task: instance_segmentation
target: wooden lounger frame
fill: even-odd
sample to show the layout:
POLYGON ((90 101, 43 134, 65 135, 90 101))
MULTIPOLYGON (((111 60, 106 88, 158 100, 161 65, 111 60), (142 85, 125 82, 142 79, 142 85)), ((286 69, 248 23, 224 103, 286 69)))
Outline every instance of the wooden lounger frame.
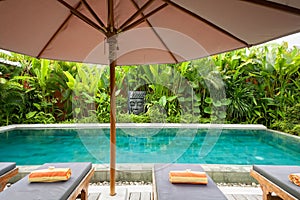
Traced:
POLYGON ((94 168, 91 168, 91 169, 78 185, 71 194, 68 198, 67 200, 76 200, 79 195, 80 197, 80 199, 83 200, 88 200, 88 191, 89 183, 94 173, 94 168))
POLYGON ((0 192, 3 191, 6 185, 9 180, 9 179, 18 174, 18 168, 15 168, 11 170, 0 176, 0 192))
POLYGON ((255 171, 256 170, 251 169, 250 171, 250 175, 258 181, 263 192, 263 200, 297 200, 297 198, 296 198, 278 186, 274 183, 269 180, 260 174, 255 171), (273 191, 278 196, 272 196, 273 191))

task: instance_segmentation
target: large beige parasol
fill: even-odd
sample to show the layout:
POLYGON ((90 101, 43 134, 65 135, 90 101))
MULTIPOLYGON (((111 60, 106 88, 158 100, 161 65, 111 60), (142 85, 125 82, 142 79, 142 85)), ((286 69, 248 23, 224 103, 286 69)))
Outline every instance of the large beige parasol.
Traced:
POLYGON ((274 39, 294 33, 300 32, 300 0, 294 0, 165 0, 0 0, 0 48, 40 58, 44 58, 104 64, 110 64, 111 114, 111 154, 110 163, 111 195, 115 195, 115 167, 116 163, 115 148, 116 137, 115 74, 115 65, 162 63, 175 63, 199 58, 227 51, 259 44, 274 39))

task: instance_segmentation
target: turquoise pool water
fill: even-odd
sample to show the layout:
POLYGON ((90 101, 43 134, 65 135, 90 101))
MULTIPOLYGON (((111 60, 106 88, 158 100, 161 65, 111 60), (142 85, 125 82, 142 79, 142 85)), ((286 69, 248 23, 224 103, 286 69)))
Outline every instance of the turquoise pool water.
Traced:
MULTIPOLYGON (((280 134, 264 130, 223 130, 171 128, 157 129, 153 128, 139 129, 122 128, 117 130, 117 163, 195 163, 218 164, 239 164, 244 165, 261 164, 284 165, 300 165, 300 140, 280 134)), ((109 129, 46 129, 42 130, 13 130, 0 133, 0 161, 13 161, 20 165, 32 165, 53 162, 89 161, 95 163, 109 163, 109 129)))

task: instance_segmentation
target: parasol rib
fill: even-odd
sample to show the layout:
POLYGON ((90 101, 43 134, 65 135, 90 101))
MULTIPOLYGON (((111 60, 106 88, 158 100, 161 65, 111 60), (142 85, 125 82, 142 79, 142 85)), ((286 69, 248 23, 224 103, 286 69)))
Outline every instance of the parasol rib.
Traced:
MULTIPOLYGON (((168 52, 175 62, 176 63, 178 63, 179 62, 177 58, 174 55, 170 49, 167 45, 159 35, 153 27, 151 23, 150 23, 148 19, 146 19, 146 23, 150 26, 154 33, 161 42, 165 48, 166 48, 168 52)), ((138 5, 132 0, 131 1, 137 9, 139 9, 138 5)), ((142 12, 141 14, 144 16, 144 15, 142 12)))
POLYGON ((72 14, 79 18, 83 21, 90 25, 92 27, 103 33, 105 35, 107 31, 95 23, 87 17, 78 11, 66 2, 63 0, 56 0, 58 1, 63 5, 69 9, 72 14))
POLYGON ((97 14, 95 12, 87 2, 86 0, 81 0, 85 6, 92 15, 103 29, 106 33, 107 31, 107 30, 104 24, 97 14))
POLYGON ((248 3, 257 4, 263 6, 264 6, 275 9, 289 13, 296 14, 296 15, 300 15, 300 9, 298 8, 293 7, 286 5, 281 4, 274 2, 262 0, 241 0, 246 2, 248 3))
POLYGON ((142 14, 143 11, 151 5, 152 2, 153 4, 154 0, 150 0, 144 4, 141 8, 137 8, 139 9, 128 19, 120 26, 121 31, 125 26, 126 26, 132 22, 133 22, 133 21, 138 15, 142 14))
POLYGON ((155 14, 159 11, 166 7, 167 5, 168 7, 168 4, 164 4, 160 6, 152 11, 145 15, 141 18, 125 27, 123 28, 125 29, 120 29, 120 32, 126 31, 131 29, 137 26, 145 21, 150 17, 155 14))
POLYGON ((114 25, 114 17, 113 4, 113 0, 107 0, 108 14, 108 20, 107 25, 108 23, 108 28, 111 34, 114 35, 114 33, 113 33, 115 28, 114 25))
MULTIPOLYGON (((47 47, 53 40, 57 35, 62 28, 63 28, 66 23, 70 18, 72 15, 72 13, 69 14, 69 15, 60 26, 55 32, 52 36, 47 42, 39 53, 39 54, 35 57, 40 58, 42 54, 47 47)), ((80 1, 76 7, 75 5, 75 9, 76 9, 81 5, 80 1)))
POLYGON ((248 44, 246 41, 242 40, 231 33, 218 26, 211 22, 192 12, 169 0, 161 0, 163 1, 172 6, 173 6, 189 15, 194 17, 199 20, 204 22, 210 26, 216 29, 232 38, 242 43, 246 46, 251 46, 251 44, 248 44))

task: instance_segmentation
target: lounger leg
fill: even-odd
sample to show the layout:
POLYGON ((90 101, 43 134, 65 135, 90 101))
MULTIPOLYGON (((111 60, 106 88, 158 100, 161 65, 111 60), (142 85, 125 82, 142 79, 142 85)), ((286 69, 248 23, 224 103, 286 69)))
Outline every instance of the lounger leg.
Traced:
POLYGON ((82 200, 88 200, 88 191, 89 183, 94 173, 94 168, 92 168, 89 173, 88 173, 84 179, 72 194, 69 196, 68 200, 75 200, 79 198, 82 200))
POLYGON ((6 185, 4 182, 1 182, 0 185, 0 192, 3 191, 6 185))
POLYGON ((7 177, 5 180, 4 178, 1 182, 0 180, 0 192, 3 191, 8 181, 7 177))
POLYGON ((263 199, 266 200, 272 200, 272 196, 271 193, 264 193, 263 199))
POLYGON ((270 192, 267 191, 266 188, 261 185, 260 187, 261 187, 263 194, 263 200, 269 200, 270 198, 270 192))
POLYGON ((82 190, 81 193, 81 200, 88 200, 88 192, 86 190, 82 190))
POLYGON ((90 178, 89 180, 85 182, 84 186, 81 191, 81 200, 88 200, 88 190, 90 178))
POLYGON ((277 196, 272 196, 272 192, 266 187, 261 186, 261 188, 263 192, 263 200, 281 200, 283 199, 277 196))
MULTIPOLYGON (((283 199, 277 196, 272 196, 271 193, 269 193, 265 196, 267 196, 266 199, 269 200, 283 200, 283 199)), ((265 199, 264 195, 263 198, 264 199, 265 199)))

